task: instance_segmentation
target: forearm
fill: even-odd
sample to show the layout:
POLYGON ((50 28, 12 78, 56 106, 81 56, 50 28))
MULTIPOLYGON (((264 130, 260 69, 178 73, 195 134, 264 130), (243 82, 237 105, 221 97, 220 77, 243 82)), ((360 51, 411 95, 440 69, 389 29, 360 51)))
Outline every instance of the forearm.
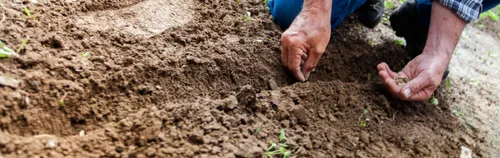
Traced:
POLYGON ((465 21, 461 19, 455 14, 450 10, 437 2, 433 2, 432 6, 431 21, 426 45, 423 53, 431 54, 440 56, 449 60, 461 36, 461 34, 465 26, 465 21))
POLYGON ((331 15, 332 5, 332 0, 305 0, 304 3, 302 11, 302 13, 306 12, 307 13, 311 13, 325 15, 331 15))

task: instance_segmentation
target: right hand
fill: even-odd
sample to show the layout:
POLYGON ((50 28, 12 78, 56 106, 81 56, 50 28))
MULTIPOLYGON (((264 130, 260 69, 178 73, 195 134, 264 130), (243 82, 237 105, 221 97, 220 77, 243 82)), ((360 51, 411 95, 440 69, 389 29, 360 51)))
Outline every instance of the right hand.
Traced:
POLYGON ((282 34, 281 40, 282 48, 281 59, 282 65, 289 69, 291 71, 295 78, 302 82, 306 81, 311 73, 317 65, 320 58, 324 52, 329 42, 331 30, 330 21, 330 15, 305 12, 301 12, 288 29, 282 34))

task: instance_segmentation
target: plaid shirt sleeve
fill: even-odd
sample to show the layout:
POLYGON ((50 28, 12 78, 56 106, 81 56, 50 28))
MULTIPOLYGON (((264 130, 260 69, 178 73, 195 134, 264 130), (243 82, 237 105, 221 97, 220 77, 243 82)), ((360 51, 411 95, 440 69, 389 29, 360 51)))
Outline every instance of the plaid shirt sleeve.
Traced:
POLYGON ((465 21, 470 22, 477 19, 479 16, 482 10, 482 1, 484 0, 438 0, 439 3, 448 8, 453 12, 459 17, 465 21))

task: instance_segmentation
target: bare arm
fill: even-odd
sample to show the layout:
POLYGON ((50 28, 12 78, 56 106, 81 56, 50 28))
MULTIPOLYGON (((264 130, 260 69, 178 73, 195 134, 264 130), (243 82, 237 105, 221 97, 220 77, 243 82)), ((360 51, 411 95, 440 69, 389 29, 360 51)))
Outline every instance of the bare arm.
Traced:
POLYGON ((408 63, 402 71, 397 73, 392 71, 386 63, 382 63, 377 66, 379 70, 379 74, 384 84, 393 95, 403 100, 418 101, 424 101, 430 98, 433 93, 441 83, 442 77, 451 59, 451 56, 458 42, 465 25, 465 22, 450 10, 437 2, 433 2, 432 6, 431 21, 426 45, 422 54, 418 56, 408 63), (396 77, 402 77, 410 79, 408 83, 401 87, 397 86, 394 79, 396 77))

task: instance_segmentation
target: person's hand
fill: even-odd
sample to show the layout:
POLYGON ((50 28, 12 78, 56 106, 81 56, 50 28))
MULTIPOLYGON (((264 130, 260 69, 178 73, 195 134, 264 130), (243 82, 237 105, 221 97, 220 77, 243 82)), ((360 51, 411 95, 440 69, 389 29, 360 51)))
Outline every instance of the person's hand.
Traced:
POLYGON ((385 87, 391 92, 393 96, 403 100, 414 101, 424 101, 428 100, 440 84, 444 73, 450 61, 450 57, 446 56, 441 56, 430 53, 423 53, 415 58, 411 61, 404 67, 402 71, 397 73, 392 71, 386 63, 381 63, 377 66, 379 73, 378 73, 385 87), (394 78, 407 78, 408 82, 401 87, 398 86, 394 78))
POLYGON ((281 61, 284 66, 289 69, 296 79, 303 82, 307 80, 310 74, 315 68, 320 58, 324 52, 329 42, 331 30, 330 21, 330 13, 326 14, 320 13, 302 12, 295 20, 287 30, 282 34, 281 41, 282 46, 281 61))

